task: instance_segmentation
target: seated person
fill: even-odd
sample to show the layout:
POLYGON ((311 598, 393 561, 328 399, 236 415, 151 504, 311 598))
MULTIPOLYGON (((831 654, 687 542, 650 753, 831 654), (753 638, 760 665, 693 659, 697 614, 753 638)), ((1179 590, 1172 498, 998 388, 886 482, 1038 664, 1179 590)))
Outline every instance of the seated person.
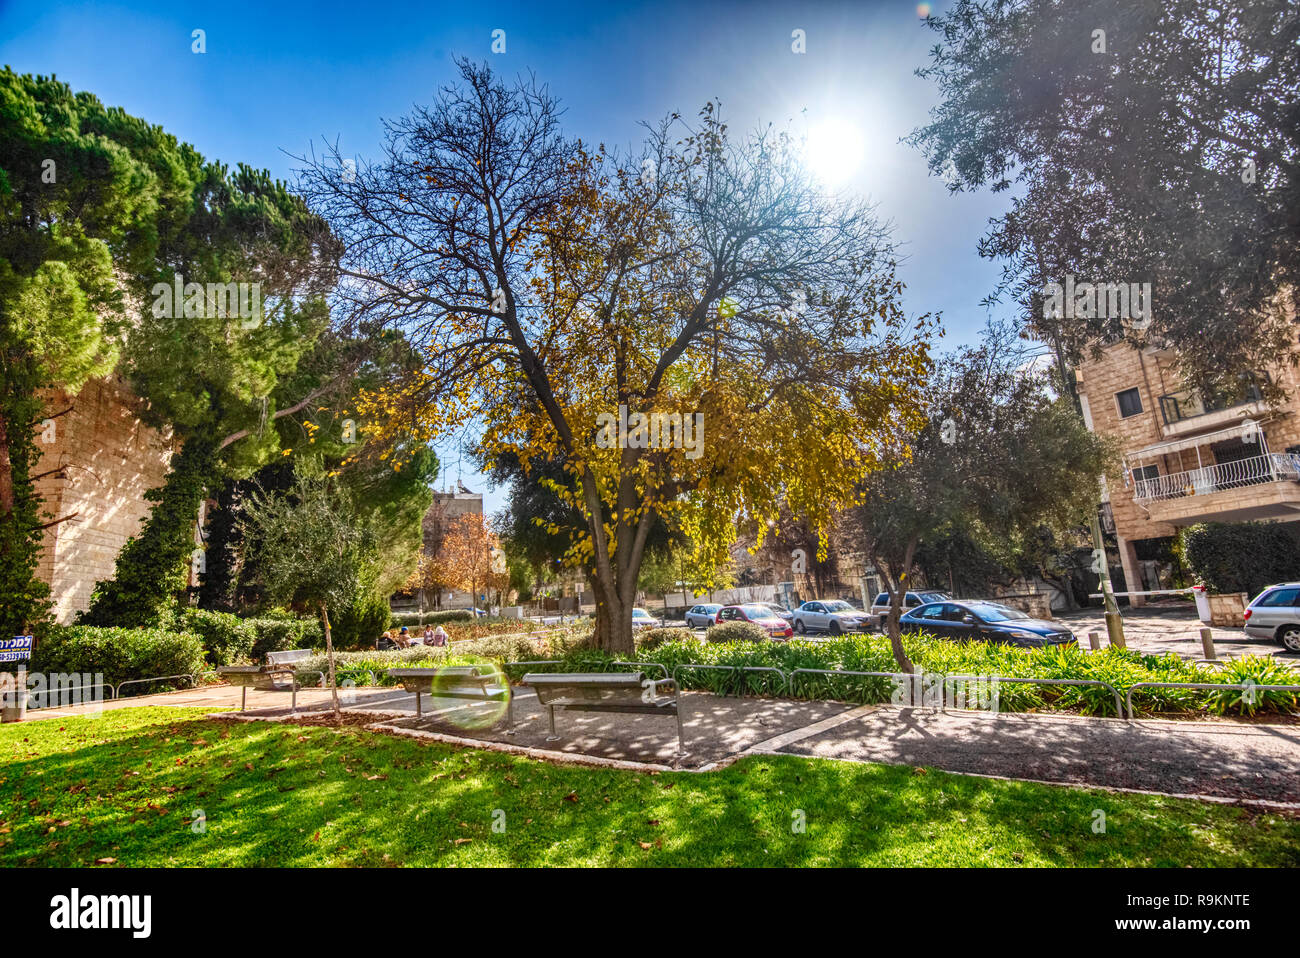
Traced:
POLYGON ((433 633, 428 643, 436 647, 444 647, 449 646, 449 637, 440 624, 433 633))

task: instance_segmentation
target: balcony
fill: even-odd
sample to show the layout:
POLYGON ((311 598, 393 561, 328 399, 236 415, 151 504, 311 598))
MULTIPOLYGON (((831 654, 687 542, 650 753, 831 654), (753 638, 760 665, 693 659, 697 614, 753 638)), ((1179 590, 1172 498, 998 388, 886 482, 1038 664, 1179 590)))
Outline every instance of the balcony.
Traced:
POLYGON ((1264 455, 1206 466, 1202 468, 1139 480, 1134 486, 1134 501, 1147 509, 1152 520, 1181 526, 1203 521, 1241 521, 1249 519, 1290 519, 1300 516, 1300 455, 1269 453, 1264 455))
POLYGON ((1243 418, 1262 415, 1268 411, 1258 381, 1268 381, 1263 373, 1244 378, 1240 388, 1233 397, 1222 394, 1206 399, 1191 389, 1159 396, 1159 403, 1162 419, 1162 433, 1167 437, 1181 436, 1219 427, 1243 418))

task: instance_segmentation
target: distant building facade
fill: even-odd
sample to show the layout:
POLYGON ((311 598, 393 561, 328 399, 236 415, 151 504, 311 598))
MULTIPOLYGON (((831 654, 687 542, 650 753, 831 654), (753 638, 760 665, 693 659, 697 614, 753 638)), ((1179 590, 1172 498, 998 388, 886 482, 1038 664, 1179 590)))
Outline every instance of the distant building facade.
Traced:
POLYGON ((1114 525, 1127 592, 1160 588, 1152 573, 1151 547, 1177 534, 1180 528, 1202 522, 1260 520, 1293 521, 1300 519, 1300 378, 1294 368, 1280 365, 1269 369, 1240 371, 1231 389, 1219 396, 1203 397, 1184 387, 1174 367, 1175 351, 1118 344, 1106 348, 1099 359, 1083 362, 1077 374, 1088 427, 1099 435, 1117 438, 1123 459, 1119 472, 1105 478, 1103 498, 1104 522, 1114 525), (1269 383, 1283 388, 1287 399, 1267 402, 1262 387, 1269 383))

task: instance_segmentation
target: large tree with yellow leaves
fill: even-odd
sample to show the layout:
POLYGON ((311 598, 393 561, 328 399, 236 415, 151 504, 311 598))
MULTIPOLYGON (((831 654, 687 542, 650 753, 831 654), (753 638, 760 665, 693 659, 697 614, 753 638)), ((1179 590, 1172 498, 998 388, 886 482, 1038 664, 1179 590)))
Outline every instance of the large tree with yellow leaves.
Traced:
POLYGON ((566 561, 590 570, 598 606, 596 642, 613 652, 632 652, 631 615, 641 563, 655 515, 685 534, 698 556, 723 555, 741 520, 765 527, 782 503, 820 529, 879 463, 879 438, 915 428, 932 322, 905 318, 888 230, 862 202, 828 195, 809 179, 789 138, 769 132, 733 138, 711 104, 691 128, 676 115, 648 130, 643 152, 618 158, 563 136, 556 101, 531 79, 505 84, 485 67, 460 61, 461 82, 444 90, 433 105, 389 124, 384 158, 354 166, 333 153, 306 163, 303 190, 347 246, 341 295, 359 325, 399 326, 426 350, 426 370, 400 387, 370 394, 364 409, 369 430, 429 440, 466 427, 479 431, 487 457, 513 455, 525 464, 559 460, 571 481, 551 485, 581 512, 585 526, 572 530, 566 561))

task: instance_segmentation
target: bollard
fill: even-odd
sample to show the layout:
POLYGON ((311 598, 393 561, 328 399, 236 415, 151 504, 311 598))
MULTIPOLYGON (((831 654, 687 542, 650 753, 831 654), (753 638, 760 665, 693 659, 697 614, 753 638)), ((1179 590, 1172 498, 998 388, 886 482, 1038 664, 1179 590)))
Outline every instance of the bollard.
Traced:
POLYGON ((1206 661, 1216 661, 1216 655, 1213 640, 1211 628, 1201 628, 1200 635, 1206 661))
POLYGON ((1089 641, 1091 650, 1096 651, 1101 650, 1100 634, 1096 631, 1091 631, 1089 634, 1089 641))

